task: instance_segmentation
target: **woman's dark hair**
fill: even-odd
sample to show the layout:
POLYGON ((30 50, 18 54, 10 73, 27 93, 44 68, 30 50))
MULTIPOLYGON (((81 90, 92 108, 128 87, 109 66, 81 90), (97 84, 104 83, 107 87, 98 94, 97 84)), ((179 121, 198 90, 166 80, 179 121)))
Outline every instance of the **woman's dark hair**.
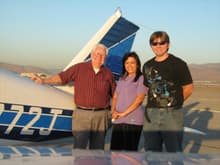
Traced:
POLYGON ((122 74, 121 78, 124 79, 128 76, 128 73, 126 72, 125 65, 126 60, 130 57, 134 58, 136 60, 137 66, 136 74, 134 80, 135 83, 142 74, 141 69, 141 63, 139 57, 136 53, 137 52, 129 52, 125 54, 122 60, 123 64, 122 74))

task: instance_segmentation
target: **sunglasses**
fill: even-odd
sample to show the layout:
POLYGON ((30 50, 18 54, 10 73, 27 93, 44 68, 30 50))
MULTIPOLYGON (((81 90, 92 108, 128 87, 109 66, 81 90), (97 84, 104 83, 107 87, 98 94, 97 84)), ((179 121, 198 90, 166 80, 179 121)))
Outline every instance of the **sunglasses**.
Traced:
POLYGON ((161 46, 167 43, 165 42, 167 41, 162 41, 164 42, 152 42, 151 45, 154 46, 160 45, 161 46))

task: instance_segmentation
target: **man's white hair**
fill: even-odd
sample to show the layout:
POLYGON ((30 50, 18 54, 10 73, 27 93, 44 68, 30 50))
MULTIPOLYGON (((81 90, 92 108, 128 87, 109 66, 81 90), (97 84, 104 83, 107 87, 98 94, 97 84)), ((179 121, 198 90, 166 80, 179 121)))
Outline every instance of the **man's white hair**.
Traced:
POLYGON ((94 52, 96 48, 100 47, 104 49, 105 49, 106 55, 107 57, 108 53, 108 48, 103 44, 99 43, 97 44, 93 47, 92 52, 94 52))

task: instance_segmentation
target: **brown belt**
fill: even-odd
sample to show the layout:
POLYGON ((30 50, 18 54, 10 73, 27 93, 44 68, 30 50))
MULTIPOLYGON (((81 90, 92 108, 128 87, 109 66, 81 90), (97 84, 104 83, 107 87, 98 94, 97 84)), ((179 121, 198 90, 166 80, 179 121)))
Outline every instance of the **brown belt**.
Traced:
POLYGON ((109 109, 109 107, 103 108, 92 108, 86 107, 76 106, 77 109, 85 110, 92 111, 100 111, 104 110, 109 109))

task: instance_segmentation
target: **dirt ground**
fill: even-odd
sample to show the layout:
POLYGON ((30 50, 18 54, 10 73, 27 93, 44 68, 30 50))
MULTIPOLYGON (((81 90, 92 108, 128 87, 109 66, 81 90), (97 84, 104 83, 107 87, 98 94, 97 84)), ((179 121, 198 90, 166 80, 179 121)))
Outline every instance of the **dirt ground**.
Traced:
POLYGON ((184 152, 201 153, 220 153, 220 86, 196 86, 194 89, 193 93, 190 97, 185 103, 184 109, 185 111, 185 126, 200 130, 206 133, 206 135, 197 135, 199 134, 186 133, 184 139, 184 152))

